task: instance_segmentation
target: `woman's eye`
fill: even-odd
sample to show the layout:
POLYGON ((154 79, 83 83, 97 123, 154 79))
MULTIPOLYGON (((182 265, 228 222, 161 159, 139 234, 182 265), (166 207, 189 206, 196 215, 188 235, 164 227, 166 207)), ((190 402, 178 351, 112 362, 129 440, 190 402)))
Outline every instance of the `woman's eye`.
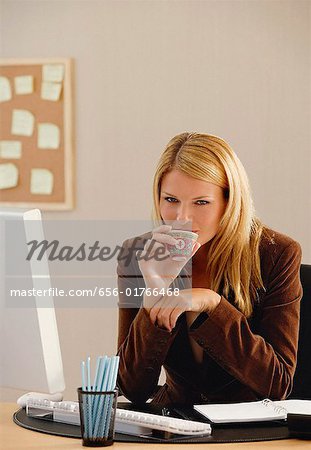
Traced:
POLYGON ((165 197, 165 200, 169 202, 169 203, 173 203, 177 202, 177 199, 176 199, 172 197, 165 197))
POLYGON ((202 200, 198 200, 196 203, 196 204, 201 205, 205 205, 211 203, 208 201, 202 200))
MULTIPOLYGON (((176 198, 172 197, 165 197, 165 200, 170 203, 175 203, 179 201, 176 198)), ((199 206, 202 206, 210 203, 209 201, 203 200, 198 200, 195 204, 199 206)))

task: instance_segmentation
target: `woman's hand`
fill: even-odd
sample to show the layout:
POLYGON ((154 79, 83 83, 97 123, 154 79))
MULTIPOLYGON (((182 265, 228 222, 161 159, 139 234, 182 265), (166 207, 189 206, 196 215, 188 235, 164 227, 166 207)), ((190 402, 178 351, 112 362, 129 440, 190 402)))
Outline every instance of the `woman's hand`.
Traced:
POLYGON ((196 242, 193 247, 192 253, 190 256, 176 259, 170 255, 170 253, 166 247, 166 244, 174 244, 177 242, 173 237, 168 234, 172 229, 172 226, 168 225, 163 225, 153 230, 152 234, 152 238, 147 241, 142 252, 137 252, 138 262, 139 267, 144 279, 146 287, 149 288, 167 289, 181 271, 186 264, 192 257, 200 247, 200 244, 196 242))
POLYGON ((164 328, 170 331, 175 327, 177 320, 182 313, 189 311, 200 313, 203 312, 211 313, 219 304, 221 296, 214 291, 202 288, 194 288, 190 289, 180 290, 178 296, 173 295, 171 296, 165 296, 156 302, 154 306, 147 311, 153 324, 157 324, 159 327, 164 328))

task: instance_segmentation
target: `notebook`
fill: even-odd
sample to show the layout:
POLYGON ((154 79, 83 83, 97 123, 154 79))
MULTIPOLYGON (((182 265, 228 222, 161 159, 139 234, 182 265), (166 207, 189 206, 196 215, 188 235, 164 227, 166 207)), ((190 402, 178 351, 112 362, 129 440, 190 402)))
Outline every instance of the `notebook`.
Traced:
POLYGON ((311 414, 311 400, 292 400, 272 401, 268 399, 265 399, 261 401, 227 404, 216 404, 194 405, 194 409, 214 423, 226 423, 245 422, 266 421, 287 419, 287 413, 300 414, 311 414))

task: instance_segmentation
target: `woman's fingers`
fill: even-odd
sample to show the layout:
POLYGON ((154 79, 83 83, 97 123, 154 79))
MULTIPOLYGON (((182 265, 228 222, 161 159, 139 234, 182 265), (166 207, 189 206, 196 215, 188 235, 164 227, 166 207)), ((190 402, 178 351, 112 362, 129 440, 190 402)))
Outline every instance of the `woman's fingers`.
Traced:
POLYGON ((185 312, 193 310, 192 309, 192 289, 188 289, 180 291, 178 298, 178 303, 177 303, 175 308, 171 310, 170 319, 170 324, 172 330, 176 325, 176 323, 181 314, 185 312))
POLYGON ((185 309, 182 307, 177 307, 171 312, 170 317, 170 325, 171 329, 174 329, 176 325, 176 323, 181 314, 185 312, 185 309))
MULTIPOLYGON (((155 229, 154 229, 152 234, 152 238, 147 240, 145 243, 143 251, 139 254, 144 257, 148 251, 148 256, 152 257, 155 252, 166 244, 175 245, 178 241, 173 237, 165 233, 169 231, 173 227, 166 225, 164 225, 155 229)), ((192 257, 201 246, 197 241, 193 247, 191 256, 189 257, 179 255, 177 256, 173 256, 172 259, 176 261, 181 261, 183 262, 192 257)), ((166 249, 165 256, 170 256, 170 252, 166 249)))
POLYGON ((165 296, 150 310, 150 318, 153 324, 157 324, 159 327, 169 329, 167 330, 171 331, 170 322, 170 318, 169 318, 171 311, 175 308, 176 300, 171 296, 165 296))
POLYGON ((161 260, 165 256, 170 256, 170 254, 163 243, 158 242, 154 240, 148 239, 145 244, 144 249, 139 253, 141 257, 143 257, 147 256, 151 259, 154 254, 160 250, 158 249, 163 249, 164 247, 164 251, 162 250, 160 254, 161 256, 161 260))
POLYGON ((172 257, 172 260, 176 261, 185 262, 191 259, 196 252, 201 246, 197 241, 193 246, 191 255, 187 256, 182 256, 180 255, 172 257))
POLYGON ((163 245, 162 244, 158 244, 150 239, 148 239, 145 243, 144 247, 140 254, 141 256, 145 256, 149 251, 149 256, 150 254, 150 249, 157 247, 163 247, 163 245))
POLYGON ((160 308, 158 311, 156 318, 156 323, 157 323, 159 327, 164 328, 171 332, 172 330, 170 323, 170 316, 172 309, 173 308, 170 307, 166 308, 160 308))
POLYGON ((162 225, 158 227, 153 229, 153 233, 167 233, 171 231, 172 230, 172 226, 170 225, 162 225))
POLYGON ((164 328, 170 331, 175 327, 178 317, 184 312, 189 309, 189 305, 187 301, 185 302, 183 297, 173 296, 165 296, 162 300, 157 303, 150 311, 150 318, 153 324, 157 324, 159 327, 164 328))
POLYGON ((154 233, 153 231, 153 239, 164 244, 169 244, 174 245, 178 242, 174 237, 167 234, 159 233, 154 233))
POLYGON ((150 310, 149 312, 149 316, 151 321, 153 325, 155 325, 157 320, 157 315, 160 308, 156 308, 154 305, 150 310))
POLYGON ((187 261, 188 258, 185 256, 172 256, 172 260, 180 262, 184 262, 187 261))

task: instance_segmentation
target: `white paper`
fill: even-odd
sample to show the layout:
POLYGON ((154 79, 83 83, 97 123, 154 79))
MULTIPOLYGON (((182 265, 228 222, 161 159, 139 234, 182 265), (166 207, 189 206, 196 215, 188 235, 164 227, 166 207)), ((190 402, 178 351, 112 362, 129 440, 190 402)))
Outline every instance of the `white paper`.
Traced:
POLYGON ((311 400, 298 400, 294 399, 278 401, 272 401, 268 399, 258 401, 223 404, 214 404, 194 405, 195 410, 215 423, 228 423, 241 422, 264 421, 268 421, 278 419, 286 419, 288 413, 301 414, 311 414, 311 400))
POLYGON ((3 76, 0 76, 0 102, 3 102, 11 100, 12 96, 11 88, 10 83, 8 78, 3 76))
POLYGON ((37 144, 39 149, 57 149, 59 148, 60 140, 60 131, 58 126, 54 124, 50 123, 40 123, 42 124, 38 124, 38 142, 37 144))
POLYGON ((27 76, 18 76, 14 78, 15 93, 18 95, 22 95, 29 94, 33 93, 34 85, 34 77, 29 75, 25 75, 27 76))
POLYGON ((47 65, 43 65, 42 72, 42 77, 43 81, 58 82, 62 82, 64 77, 64 65, 62 64, 45 64, 47 65))
POLYGON ((230 404, 216 404, 194 405, 194 409, 214 423, 228 423, 241 422, 264 421, 286 418, 286 414, 282 411, 274 410, 273 405, 267 404, 263 401, 255 401, 253 402, 245 402, 230 404))
POLYGON ((30 111, 24 110, 20 110, 14 109, 13 112, 12 117, 12 121, 11 134, 16 135, 28 136, 32 136, 34 129, 34 124, 35 120, 34 116, 30 111))
POLYGON ((21 158, 22 150, 22 145, 21 141, 7 141, 3 140, 1 141, 0 142, 0 156, 1 158, 14 159, 19 159, 21 158))
POLYGON ((18 170, 16 166, 14 164, 10 163, 6 163, 4 164, 0 164, 0 189, 7 189, 12 188, 17 186, 18 178, 18 170))
POLYGON ((44 100, 57 101, 59 100, 62 87, 62 83, 48 82, 43 82, 41 85, 41 98, 44 100))
POLYGON ((273 401, 273 405, 284 408, 286 409, 287 413, 296 414, 302 414, 311 415, 311 400, 287 399, 289 400, 273 401))
POLYGON ((30 190, 32 194, 52 195, 51 194, 53 190, 53 185, 54 179, 53 174, 50 170, 46 169, 41 169, 37 168, 39 169, 32 169, 31 172, 31 183, 30 190))

